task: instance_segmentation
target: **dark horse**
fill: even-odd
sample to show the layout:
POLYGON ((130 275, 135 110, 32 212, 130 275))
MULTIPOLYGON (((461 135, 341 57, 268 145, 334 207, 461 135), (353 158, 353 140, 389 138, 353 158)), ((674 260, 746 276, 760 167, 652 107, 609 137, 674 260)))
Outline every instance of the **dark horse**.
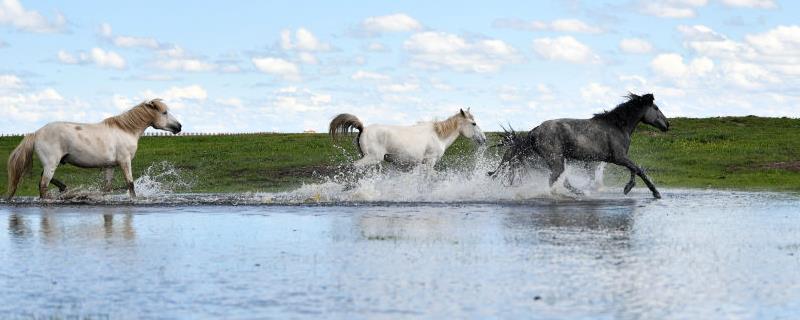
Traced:
MULTIPOLYGON (((639 175, 646 184, 655 198, 661 198, 660 194, 643 170, 627 157, 628 151, 631 141, 631 135, 640 122, 653 126, 665 132, 669 129, 669 122, 656 105, 652 94, 639 95, 628 94, 628 100, 609 111, 596 114, 590 119, 559 119, 546 121, 532 130, 526 135, 507 130, 501 145, 508 148, 497 170, 488 173, 493 177, 506 166, 514 166, 538 156, 550 170, 549 185, 553 186, 565 169, 565 160, 575 160, 589 162, 603 161, 628 168, 631 174, 630 179, 623 190, 626 195, 635 185, 635 176, 639 175)), ((565 181, 568 189, 577 191, 565 181)))

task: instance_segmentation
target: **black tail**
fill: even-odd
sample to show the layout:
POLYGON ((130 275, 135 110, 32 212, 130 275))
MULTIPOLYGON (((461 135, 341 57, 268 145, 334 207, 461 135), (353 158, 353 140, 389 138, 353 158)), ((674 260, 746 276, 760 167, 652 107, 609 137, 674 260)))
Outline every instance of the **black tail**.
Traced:
POLYGON ((535 141, 529 140, 529 134, 515 132, 511 126, 507 129, 502 126, 504 132, 502 133, 500 142, 493 147, 501 147, 505 149, 502 159, 497 169, 487 173, 492 177, 496 176, 501 170, 510 165, 512 166, 521 163, 526 158, 530 156, 535 150, 535 141))

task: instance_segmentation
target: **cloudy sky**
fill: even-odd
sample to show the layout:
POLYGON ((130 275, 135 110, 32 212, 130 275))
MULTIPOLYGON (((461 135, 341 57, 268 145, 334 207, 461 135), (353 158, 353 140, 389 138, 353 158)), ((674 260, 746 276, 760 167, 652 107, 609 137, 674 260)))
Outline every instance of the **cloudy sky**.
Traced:
POLYGON ((0 133, 32 132, 47 122, 59 120, 93 122, 123 111, 146 98, 162 97, 190 132, 302 131, 310 128, 323 132, 331 116, 344 112, 354 113, 368 123, 410 124, 420 120, 443 119, 463 107, 471 107, 482 127, 492 130, 508 122, 518 128, 529 128, 548 118, 583 117, 618 104, 625 92, 652 92, 667 116, 705 117, 723 115, 800 116, 800 1, 757 0, 545 1, 342 1, 231 1, 188 5, 181 1, 83 1, 77 2, 0 0, 0 133))

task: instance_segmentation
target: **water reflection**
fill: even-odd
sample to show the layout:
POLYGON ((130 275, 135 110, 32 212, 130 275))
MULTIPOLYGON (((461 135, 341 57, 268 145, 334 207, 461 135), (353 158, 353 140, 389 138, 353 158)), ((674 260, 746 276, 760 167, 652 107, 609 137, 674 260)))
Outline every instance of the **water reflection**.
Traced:
POLYGON ((113 241, 117 240, 132 241, 136 239, 136 232, 133 220, 134 215, 131 208, 102 208, 101 214, 60 214, 53 208, 45 207, 41 208, 12 208, 8 218, 8 232, 12 239, 18 240, 32 239, 37 236, 45 244, 56 244, 68 241, 75 242, 90 240, 98 240, 113 241), (35 223, 38 218, 38 225, 35 223))

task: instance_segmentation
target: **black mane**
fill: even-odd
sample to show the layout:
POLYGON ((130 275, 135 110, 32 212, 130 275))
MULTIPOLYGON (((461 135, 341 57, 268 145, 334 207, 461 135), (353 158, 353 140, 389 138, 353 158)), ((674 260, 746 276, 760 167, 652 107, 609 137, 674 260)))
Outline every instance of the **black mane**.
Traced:
POLYGON ((626 128, 632 125, 641 115, 642 108, 652 104, 654 98, 652 94, 646 94, 641 96, 631 93, 626 96, 628 100, 616 106, 614 109, 595 114, 591 119, 604 121, 620 128, 626 128))

